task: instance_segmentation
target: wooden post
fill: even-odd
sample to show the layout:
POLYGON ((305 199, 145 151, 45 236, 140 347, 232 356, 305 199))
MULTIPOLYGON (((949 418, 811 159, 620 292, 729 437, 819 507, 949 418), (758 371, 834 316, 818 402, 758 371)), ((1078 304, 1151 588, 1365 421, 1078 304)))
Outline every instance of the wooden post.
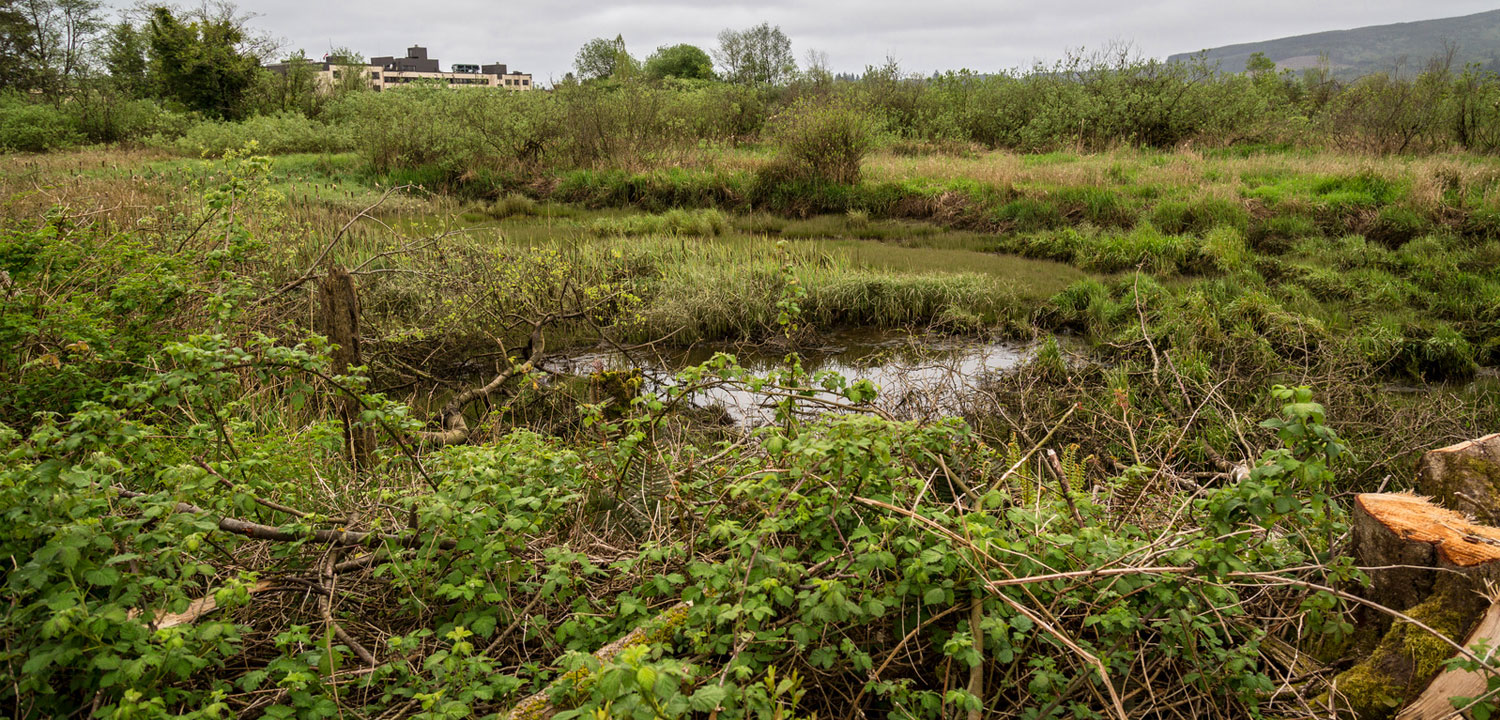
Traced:
MULTIPOLYGON (((318 292, 320 309, 319 318, 320 330, 334 346, 331 355, 333 375, 346 374, 350 367, 363 365, 359 332, 359 307, 357 291, 353 278, 343 266, 331 265, 320 283, 318 292)), ((357 399, 341 394, 335 403, 344 426, 344 441, 346 453, 356 468, 368 467, 375 438, 372 428, 357 426, 362 407, 357 399)))

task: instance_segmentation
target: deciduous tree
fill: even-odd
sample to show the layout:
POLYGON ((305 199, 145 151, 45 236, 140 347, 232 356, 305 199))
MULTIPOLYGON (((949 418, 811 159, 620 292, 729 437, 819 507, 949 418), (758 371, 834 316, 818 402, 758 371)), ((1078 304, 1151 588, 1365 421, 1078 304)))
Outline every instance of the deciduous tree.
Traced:
POLYGON ((579 79, 585 81, 612 78, 620 79, 639 71, 639 62, 627 52, 622 36, 618 36, 613 40, 602 38, 594 38, 582 46, 575 58, 575 68, 579 79))
POLYGON ((661 46, 645 62, 645 73, 650 77, 658 79, 672 77, 686 79, 711 79, 715 77, 712 58, 700 48, 689 44, 678 44, 669 46, 661 46))
POLYGON ((718 35, 719 47, 713 54, 724 78, 732 82, 753 85, 777 85, 784 84, 796 75, 796 65, 789 38, 779 28, 766 23, 739 31, 725 29, 718 35))
POLYGON ((29 55, 22 56, 29 65, 36 84, 55 96, 86 70, 89 46, 105 26, 99 0, 21 0, 15 5, 30 29, 29 55))
POLYGON ((21 10, 21 3, 16 0, 0 0, 0 89, 29 87, 35 78, 34 68, 28 60, 34 56, 36 41, 34 31, 21 10))
POLYGON ((240 47, 247 39, 246 33, 233 16, 214 16, 202 12, 194 19, 181 18, 165 6, 151 9, 148 27, 151 73, 160 94, 189 108, 220 118, 233 118, 244 114, 244 96, 258 73, 262 72, 258 57, 240 47))

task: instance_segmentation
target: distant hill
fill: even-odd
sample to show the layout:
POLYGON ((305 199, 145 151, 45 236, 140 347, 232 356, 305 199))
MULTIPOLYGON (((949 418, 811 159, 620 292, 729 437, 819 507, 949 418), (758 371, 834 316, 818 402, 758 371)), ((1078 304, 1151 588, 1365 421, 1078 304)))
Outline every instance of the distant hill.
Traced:
MULTIPOLYGON (((1455 71, 1470 63, 1478 63, 1489 70, 1500 71, 1500 9, 1466 16, 1338 30, 1214 48, 1206 51, 1210 64, 1217 62, 1223 71, 1240 72, 1253 53, 1261 52, 1284 68, 1298 70, 1315 65, 1321 53, 1326 53, 1336 74, 1345 77, 1392 69, 1401 57, 1406 57, 1408 69, 1420 70, 1428 59, 1443 52, 1445 42, 1456 44, 1455 71)), ((1184 53, 1171 56, 1170 60, 1187 60, 1197 53, 1184 53)))

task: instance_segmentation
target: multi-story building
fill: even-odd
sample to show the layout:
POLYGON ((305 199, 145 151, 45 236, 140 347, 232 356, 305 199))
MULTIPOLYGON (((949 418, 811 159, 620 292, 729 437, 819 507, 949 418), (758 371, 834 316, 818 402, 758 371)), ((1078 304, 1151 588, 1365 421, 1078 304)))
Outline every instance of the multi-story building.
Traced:
MULTIPOLYGON (((390 87, 422 81, 443 83, 451 87, 502 87, 509 90, 533 90, 531 74, 508 70, 507 64, 453 64, 450 71, 442 72, 437 59, 429 58, 426 47, 414 46, 408 49, 405 57, 373 57, 364 64, 347 64, 325 60, 320 63, 312 63, 320 87, 327 89, 343 82, 342 73, 358 72, 371 89, 378 92, 390 87)), ((272 71, 286 73, 289 67, 288 62, 266 66, 272 71)))

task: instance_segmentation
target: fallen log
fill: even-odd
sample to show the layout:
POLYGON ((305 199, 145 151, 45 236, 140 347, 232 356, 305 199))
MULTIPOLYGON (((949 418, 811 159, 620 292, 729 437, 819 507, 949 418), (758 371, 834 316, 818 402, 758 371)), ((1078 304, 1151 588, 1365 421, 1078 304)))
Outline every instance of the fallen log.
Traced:
MULTIPOLYGON (((201 617, 216 610, 217 606, 216 592, 211 592, 192 602, 180 613, 173 613, 165 609, 154 612, 152 625, 158 629, 163 629, 192 623, 201 617)), ((270 590, 274 585, 268 580, 261 580, 251 585, 246 589, 248 593, 254 594, 270 590)), ((131 609, 126 616, 132 619, 139 616, 141 611, 137 609, 131 609)))
MULTIPOLYGON (((1457 715, 1454 698, 1478 699, 1487 694, 1490 674, 1482 671, 1451 669, 1442 672, 1430 683, 1420 696, 1397 715, 1397 720, 1445 720, 1466 715, 1457 715)), ((1480 621, 1464 641, 1464 646, 1472 648, 1477 643, 1484 641, 1489 649, 1485 659, 1490 659, 1500 647, 1500 601, 1500 595, 1496 595, 1492 590, 1490 596, 1491 605, 1480 621)))
MULTIPOLYGON (((693 603, 689 601, 682 601, 668 608, 615 641, 604 646, 592 654, 601 664, 611 661, 624 650, 633 646, 663 641, 669 638, 682 626, 693 603)), ((571 680, 577 685, 584 685, 592 680, 592 673, 584 667, 564 675, 544 689, 521 700, 510 711, 500 714, 506 720, 546 720, 565 708, 560 707, 551 700, 550 694, 563 680, 571 680)))
POLYGON ((527 376, 535 369, 544 354, 545 336, 542 332, 544 321, 535 324, 529 340, 530 352, 526 361, 498 374, 486 385, 469 388, 457 394, 447 402, 438 413, 442 431, 417 431, 416 436, 419 441, 432 445, 442 446, 467 443, 472 432, 463 413, 471 403, 488 398, 514 378, 527 376))

